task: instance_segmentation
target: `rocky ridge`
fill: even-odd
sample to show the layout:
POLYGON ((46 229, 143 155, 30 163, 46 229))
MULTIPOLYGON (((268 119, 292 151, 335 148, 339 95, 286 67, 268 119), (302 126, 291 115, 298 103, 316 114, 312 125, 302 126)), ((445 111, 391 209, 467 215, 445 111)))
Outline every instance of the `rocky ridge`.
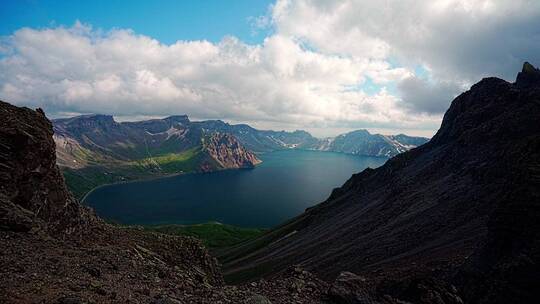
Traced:
POLYGON ((429 139, 421 137, 413 137, 402 134, 396 135, 390 135, 372 134, 366 130, 358 130, 340 135, 336 137, 321 139, 315 143, 299 146, 311 150, 337 152, 357 155, 361 155, 385 157, 392 157, 399 154, 426 143, 429 139))
POLYGON ((185 115, 170 116, 166 118, 132 122, 116 122, 112 116, 94 114, 53 120, 54 139, 57 149, 57 161, 66 177, 66 181, 70 190, 79 198, 92 189, 103 184, 190 172, 207 172, 225 169, 252 168, 261 162, 256 153, 288 149, 297 149, 336 152, 367 156, 390 157, 427 142, 427 138, 406 136, 402 134, 388 136, 377 134, 371 134, 366 130, 359 130, 332 138, 318 139, 307 132, 298 130, 293 132, 280 131, 258 130, 244 124, 232 125, 219 120, 192 121, 185 115), (211 146, 218 143, 212 138, 222 138, 216 148, 211 146), (225 143, 233 145, 228 147, 225 143))
POLYGON ((285 149, 298 149, 320 151, 326 151, 368 156, 391 157, 427 142, 429 138, 408 136, 403 134, 395 135, 390 135, 372 134, 365 130, 358 130, 332 137, 324 138, 316 138, 306 131, 298 130, 291 132, 284 131, 258 130, 251 127, 245 124, 232 125, 219 120, 211 120, 207 121, 192 122, 192 124, 214 132, 228 133, 234 135, 247 149, 257 152, 267 152, 285 149))

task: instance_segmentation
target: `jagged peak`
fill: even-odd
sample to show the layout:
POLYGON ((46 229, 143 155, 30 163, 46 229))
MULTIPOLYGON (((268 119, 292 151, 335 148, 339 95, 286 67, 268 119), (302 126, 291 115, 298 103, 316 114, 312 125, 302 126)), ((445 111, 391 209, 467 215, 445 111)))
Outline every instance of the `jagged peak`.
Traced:
MULTIPOLYGON (((466 133, 470 134, 474 131, 480 135, 482 134, 486 136, 488 132, 493 132, 492 128, 484 127, 479 126, 490 124, 497 116, 507 112, 516 111, 521 106, 520 103, 527 102, 533 97, 525 98, 523 94, 534 91, 540 87, 540 71, 527 62, 523 66, 522 71, 518 74, 516 82, 513 84, 501 79, 493 77, 485 78, 473 85, 469 91, 463 93, 454 99, 450 107, 445 114, 440 129, 431 141, 431 144, 445 143, 458 138, 466 133)), ((504 128, 500 127, 498 137, 511 132, 504 128)))
POLYGON ((515 84, 520 87, 527 87, 536 86, 540 85, 540 69, 537 68, 528 62, 525 62, 523 65, 522 72, 518 73, 515 84))

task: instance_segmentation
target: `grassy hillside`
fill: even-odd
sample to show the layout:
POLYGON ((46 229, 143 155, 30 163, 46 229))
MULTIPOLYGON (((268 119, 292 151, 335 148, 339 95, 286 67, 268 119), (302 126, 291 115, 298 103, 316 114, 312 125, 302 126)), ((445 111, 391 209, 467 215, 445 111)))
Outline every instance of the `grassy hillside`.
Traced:
POLYGON ((161 176, 170 174, 194 172, 198 171, 204 155, 201 153, 200 146, 180 153, 171 153, 150 157, 129 162, 105 162, 99 165, 89 165, 80 169, 74 169, 65 167, 61 167, 63 173, 69 190, 74 194, 76 198, 81 199, 91 190, 101 185, 120 182, 161 176))
POLYGON ((265 229, 253 228, 244 228, 222 224, 215 222, 192 225, 174 225, 152 226, 146 226, 145 229, 166 234, 192 236, 201 239, 208 248, 217 249, 227 247, 238 244, 245 241, 253 239, 261 235, 265 232, 265 229))
POLYGON ((131 162, 130 164, 134 166, 141 166, 145 168, 149 167, 162 172, 170 174, 173 173, 192 172, 199 169, 200 160, 202 156, 200 147, 196 147, 180 153, 168 153, 142 159, 131 162))

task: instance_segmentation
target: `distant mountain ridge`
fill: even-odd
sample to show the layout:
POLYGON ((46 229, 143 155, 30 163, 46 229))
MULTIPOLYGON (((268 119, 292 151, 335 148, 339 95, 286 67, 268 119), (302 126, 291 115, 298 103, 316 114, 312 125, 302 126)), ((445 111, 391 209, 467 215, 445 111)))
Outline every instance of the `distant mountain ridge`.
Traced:
POLYGON ((232 125, 219 120, 211 120, 207 121, 193 122, 205 129, 215 131, 229 133, 237 137, 240 142, 249 149, 256 152, 266 152, 284 149, 299 149, 323 151, 337 152, 368 156, 374 156, 391 157, 425 143, 430 139, 423 137, 415 137, 402 134, 396 135, 391 135, 371 134, 369 131, 362 129, 339 135, 335 137, 324 138, 320 139, 303 130, 287 131, 258 130, 245 124, 232 125))
POLYGON ((313 145, 307 145, 305 148, 314 150, 325 151, 339 152, 358 155, 377 156, 392 157, 399 154, 426 143, 429 139, 422 137, 413 137, 402 134, 396 135, 390 135, 372 134, 365 130, 357 130, 331 138, 321 139, 313 145))
POLYGON ((172 116, 167 118, 136 122, 116 122, 111 115, 85 115, 72 118, 53 120, 54 133, 53 137, 57 147, 57 161, 63 172, 70 190, 80 197, 91 189, 102 184, 186 172, 204 172, 225 169, 252 168, 262 161, 255 154, 246 148, 233 136, 229 134, 205 129, 195 124, 191 124, 187 116, 172 116))
POLYGON ((402 134, 393 136, 371 134, 366 130, 358 130, 332 138, 320 139, 313 137, 309 132, 298 130, 293 132, 264 130, 258 130, 245 124, 232 125, 219 120, 191 121, 187 115, 177 115, 159 119, 130 122, 116 122, 112 115, 93 114, 53 120, 57 161, 65 175, 69 187, 79 198, 89 190, 102 184, 169 174, 253 167, 261 162, 255 153, 260 153, 286 149, 297 149, 338 152, 358 155, 388 157, 396 155, 426 142, 427 138, 406 136, 402 134))
POLYGON ((94 119, 96 125, 111 124, 118 124, 128 126, 134 129, 143 130, 149 134, 154 135, 161 133, 167 133, 170 137, 175 130, 171 129, 176 125, 187 127, 191 126, 209 133, 216 132, 232 134, 243 145, 248 149, 257 153, 274 151, 284 149, 299 149, 336 152, 368 156, 378 156, 391 157, 427 142, 430 138, 410 136, 404 134, 390 135, 372 134, 365 129, 361 129, 342 134, 335 137, 319 138, 314 137, 308 132, 303 130, 289 131, 258 130, 246 124, 230 124, 220 120, 190 121, 187 115, 170 116, 162 119, 155 119, 132 122, 117 122, 109 115, 93 114, 53 120, 55 127, 55 133, 65 134, 63 126, 65 122, 69 122, 81 120, 85 121, 94 119))

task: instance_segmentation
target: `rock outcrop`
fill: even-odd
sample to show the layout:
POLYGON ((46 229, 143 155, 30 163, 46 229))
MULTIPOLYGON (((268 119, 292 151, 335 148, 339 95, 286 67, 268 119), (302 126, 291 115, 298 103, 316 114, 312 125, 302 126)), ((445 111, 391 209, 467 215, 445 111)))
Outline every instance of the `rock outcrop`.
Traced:
POLYGON ((177 282, 177 288, 190 284, 206 284, 210 286, 220 286, 222 281, 218 266, 198 240, 150 234, 131 229, 119 229, 105 224, 88 209, 82 206, 72 197, 56 164, 52 125, 41 110, 34 111, 26 108, 19 108, 0 101, 0 246, 2 250, 0 262, 0 303, 15 303, 67 301, 71 294, 96 302, 105 302, 135 297, 132 292, 142 292, 141 298, 149 298, 158 290, 162 291, 171 282, 177 282), (165 284, 159 281, 167 278, 171 280, 165 284), (150 292, 147 288, 156 288, 150 292))
POLYGON ((226 133, 214 133, 203 139, 203 151, 209 155, 212 160, 218 163, 221 168, 252 168, 262 161, 252 152, 243 147, 234 136, 226 133))
POLYGON ((52 126, 41 110, 33 111, 29 109, 16 107, 0 101, 0 166, 0 209, 1 227, 6 230, 27 231, 34 227, 39 227, 53 232, 74 233, 80 233, 88 228, 96 219, 90 211, 79 205, 67 189, 62 176, 56 164, 55 151, 55 144, 52 138, 52 126))
MULTIPOLYGON (((255 268, 258 275, 272 276, 289 265, 298 264, 328 280, 336 278, 340 271, 351 271, 368 279, 374 286, 382 286, 389 281, 423 280, 431 278, 455 285, 466 303, 533 303, 538 297, 539 284, 540 198, 540 72, 526 64, 514 84, 495 78, 484 79, 456 98, 445 115, 440 130, 428 143, 392 158, 383 166, 356 174, 341 187, 334 190, 328 200, 250 243, 243 244, 224 254, 226 274, 247 279, 255 268)), ((384 294, 378 287, 371 292, 382 302, 384 294)), ((409 287, 402 286, 392 290, 398 295, 409 287)))

